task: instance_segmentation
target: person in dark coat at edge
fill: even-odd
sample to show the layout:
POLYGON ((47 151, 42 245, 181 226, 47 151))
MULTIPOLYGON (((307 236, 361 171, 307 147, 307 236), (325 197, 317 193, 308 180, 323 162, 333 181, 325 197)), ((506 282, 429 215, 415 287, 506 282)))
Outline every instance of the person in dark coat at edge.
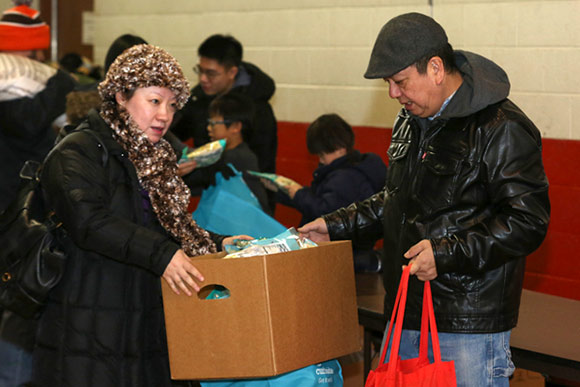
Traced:
POLYGON ((187 212, 189 190, 178 176, 175 152, 163 137, 170 125, 176 110, 183 106, 189 95, 189 86, 177 61, 162 49, 149 45, 137 45, 128 49, 114 61, 99 88, 102 103, 100 111, 92 110, 80 129, 64 137, 46 160, 41 180, 47 202, 51 204, 66 233, 63 243, 67 258, 66 270, 60 282, 49 295, 46 307, 40 318, 34 355, 33 385, 50 387, 65 386, 146 386, 159 387, 171 385, 161 291, 161 278, 176 293, 191 296, 202 286, 203 276, 191 263, 189 257, 214 252, 234 239, 209 233, 198 226, 187 212), (100 143, 87 131, 93 131, 100 139, 100 143))
POLYGON ((507 386, 514 369, 509 344, 511 331, 517 323, 527 255, 539 247, 547 232, 550 213, 547 180, 543 165, 540 132, 530 119, 508 98, 510 86, 507 75, 497 64, 477 54, 452 49, 444 30, 433 18, 417 13, 410 13, 395 17, 384 25, 376 40, 365 76, 370 79, 381 78, 388 84, 390 98, 396 98, 403 107, 394 122, 385 190, 367 199, 317 219, 301 228, 302 235, 317 241, 342 239, 365 240, 384 237, 384 256, 385 316, 391 316, 403 265, 410 265, 409 289, 399 355, 402 359, 417 358, 424 282, 430 280, 443 361, 454 361, 458 386, 507 386))
MULTIPOLYGON (((65 95, 76 86, 74 79, 64 72, 43 64, 44 56, 43 50, 49 48, 50 38, 50 28, 41 18, 39 12, 30 7, 30 1, 14 1, 14 7, 4 12, 0 21, 0 185, 0 213, 16 198, 20 180, 19 173, 26 160, 42 161, 55 142, 56 133, 52 123, 65 112, 65 95)), ((25 383, 30 377, 35 320, 26 320, 13 313, 0 309, 0 386, 15 386, 25 383)))
MULTIPOLYGON (((362 154, 354 148, 355 142, 355 136, 351 126, 337 114, 326 114, 319 117, 309 125, 306 135, 306 143, 309 153, 319 157, 320 163, 317 169, 313 173, 313 179, 309 187, 296 184, 290 185, 288 195, 279 190, 277 196, 278 202, 296 208, 302 215, 301 226, 325 214, 329 213, 356 201, 363 200, 382 190, 385 184, 386 172, 386 165, 380 157, 373 153, 366 153, 362 154)), ((353 246, 354 263, 356 272, 371 271, 380 271, 381 263, 378 253, 373 250, 373 244, 353 246)))
MULTIPOLYGON (((198 74, 199 82, 191 91, 191 96, 187 103, 177 116, 171 132, 184 142, 193 139, 193 146, 198 147, 211 141, 207 132, 208 108, 214 98, 231 90, 245 95, 251 99, 255 107, 254 120, 254 134, 248 144, 251 150, 256 154, 261 172, 275 173, 276 167, 277 143, 277 122, 272 108, 269 102, 275 91, 275 81, 254 64, 243 61, 243 48, 240 42, 231 36, 216 34, 207 38, 198 48, 199 63, 194 67, 194 71, 198 74)), ((269 207, 274 210, 275 195, 269 195, 269 207)))

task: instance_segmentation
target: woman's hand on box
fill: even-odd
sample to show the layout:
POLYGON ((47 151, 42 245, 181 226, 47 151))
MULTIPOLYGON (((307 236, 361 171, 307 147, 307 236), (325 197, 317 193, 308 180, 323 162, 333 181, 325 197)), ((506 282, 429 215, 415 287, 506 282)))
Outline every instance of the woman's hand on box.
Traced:
POLYGON ((174 255, 163 273, 162 277, 168 284, 175 293, 179 295, 181 290, 190 297, 192 295, 191 288, 197 293, 200 289, 200 288, 196 281, 203 282, 204 280, 203 276, 191 262, 190 259, 183 250, 179 249, 174 255))

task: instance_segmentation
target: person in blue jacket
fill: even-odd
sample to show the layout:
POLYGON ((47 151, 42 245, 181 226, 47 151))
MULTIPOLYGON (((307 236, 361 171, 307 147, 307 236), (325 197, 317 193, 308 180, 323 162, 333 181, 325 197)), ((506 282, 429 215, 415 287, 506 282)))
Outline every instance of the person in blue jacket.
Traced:
MULTIPOLYGON (((378 192, 384 187, 386 175, 386 165, 380 157, 373 153, 362 153, 354 149, 355 136, 351 126, 337 114, 324 114, 311 123, 307 130, 306 140, 309 153, 319 156, 320 163, 317 169, 313 172, 313 179, 309 187, 296 184, 290 185, 288 195, 279 190, 278 201, 283 204, 289 205, 302 213, 301 226, 325 214, 346 206, 356 200, 363 200, 378 192)), ((378 271, 380 267, 380 262, 370 246, 355 246, 355 268, 360 271, 369 270, 378 271)))

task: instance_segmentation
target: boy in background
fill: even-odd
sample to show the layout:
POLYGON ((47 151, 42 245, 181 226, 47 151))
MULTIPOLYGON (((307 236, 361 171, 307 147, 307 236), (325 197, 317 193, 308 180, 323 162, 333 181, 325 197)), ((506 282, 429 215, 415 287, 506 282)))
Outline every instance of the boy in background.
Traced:
POLYGON ((215 174, 221 171, 225 178, 229 178, 233 174, 226 164, 231 163, 238 171, 242 172, 244 180, 259 202, 262 208, 267 214, 272 215, 268 202, 266 192, 259 179, 245 172, 249 170, 254 171, 259 170, 258 158, 248 145, 253 133, 253 123, 254 109, 252 101, 247 97, 239 93, 231 92, 213 99, 209 107, 209 118, 207 122, 207 130, 211 141, 216 141, 222 139, 226 139, 226 146, 223 154, 218 163, 207 167, 194 169, 192 173, 183 176, 184 181, 192 190, 192 195, 199 189, 215 182, 215 174))
MULTIPOLYGON (((319 156, 320 163, 317 169, 313 172, 313 179, 309 188, 294 184, 290 186, 288 196, 279 190, 278 201, 283 204, 288 205, 300 211, 302 215, 301 226, 323 215, 348 205, 354 201, 363 200, 380 191, 384 186, 386 175, 386 165, 379 156, 373 153, 361 153, 354 149, 355 136, 351 126, 337 114, 326 114, 317 118, 307 129, 306 140, 309 153, 319 156)), ((354 249, 355 257, 355 268, 359 271, 380 271, 380 263, 371 246, 358 246, 354 249)))

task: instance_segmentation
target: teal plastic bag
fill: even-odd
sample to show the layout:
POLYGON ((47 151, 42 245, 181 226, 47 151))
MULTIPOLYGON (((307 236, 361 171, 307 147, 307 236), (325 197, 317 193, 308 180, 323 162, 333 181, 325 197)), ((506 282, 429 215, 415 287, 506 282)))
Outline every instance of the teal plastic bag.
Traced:
POLYGON ((202 387, 343 387, 343 379, 341 367, 337 360, 330 360, 322 363, 308 366, 300 369, 276 376, 267 378, 206 381, 201 382, 202 387))
POLYGON ((230 164, 229 165, 236 174, 228 179, 223 178, 221 173, 216 173, 216 184, 204 190, 197 207, 193 214, 193 219, 203 228, 222 235, 235 235, 246 234, 255 238, 272 237, 284 232, 286 228, 262 210, 258 200, 248 187, 243 179, 242 174, 230 164))

